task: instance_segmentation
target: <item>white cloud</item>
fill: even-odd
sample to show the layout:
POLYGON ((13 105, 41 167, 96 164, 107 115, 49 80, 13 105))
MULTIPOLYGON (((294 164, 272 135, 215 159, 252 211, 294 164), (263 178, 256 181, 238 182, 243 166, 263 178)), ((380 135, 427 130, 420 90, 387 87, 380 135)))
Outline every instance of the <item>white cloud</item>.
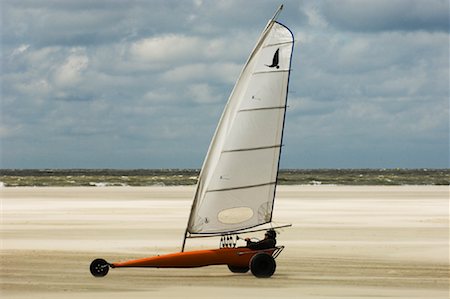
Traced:
POLYGON ((134 41, 129 47, 128 54, 131 61, 157 65, 165 64, 171 66, 185 65, 207 61, 214 63, 218 61, 233 61, 237 59, 242 60, 249 53, 252 48, 252 43, 245 34, 238 33, 231 36, 211 38, 192 35, 184 35, 174 34, 158 35, 134 41))
POLYGON ((53 76, 56 84, 60 86, 67 87, 72 86, 80 82, 82 78, 83 74, 89 66, 89 59, 85 53, 85 49, 73 49, 62 65, 58 66, 55 70, 53 76))
POLYGON ((130 49, 130 53, 135 59, 144 61, 145 62, 155 62, 179 60, 185 59, 191 57, 195 57, 195 54, 198 53, 201 48, 201 44, 198 38, 181 35, 171 35, 156 36, 156 37, 142 39, 132 44, 130 49))
POLYGON ((172 82, 188 81, 189 82, 203 80, 209 76, 208 70, 208 66, 205 64, 188 64, 190 65, 185 65, 169 70, 162 75, 162 77, 165 81, 172 82))
POLYGON ((197 64, 192 64, 180 66, 169 70, 162 74, 161 78, 165 81, 170 82, 191 82, 208 81, 212 80, 218 82, 226 83, 230 84, 235 82, 238 78, 239 72, 243 65, 239 65, 231 63, 213 63, 209 64, 203 63, 197 64))
POLYGON ((3 138, 14 137, 20 134, 20 132, 23 128, 23 125, 18 124, 14 125, 2 125, 4 124, 0 125, 0 138, 3 138))
POLYGON ((315 2, 306 2, 304 6, 304 12, 305 14, 308 18, 308 22, 311 27, 315 27, 324 28, 328 26, 328 22, 327 21, 320 12, 320 9, 315 2))
POLYGON ((193 1, 196 7, 197 6, 198 7, 203 5, 203 0, 193 0, 193 1))
POLYGON ((23 44, 21 45, 15 49, 13 51, 11 55, 12 56, 20 55, 21 54, 28 50, 30 47, 30 45, 28 44, 23 44))
POLYGON ((189 96, 193 99, 193 102, 204 104, 207 104, 216 103, 223 99, 221 98, 219 93, 213 89, 210 85, 206 84, 193 84, 188 87, 188 92, 189 96))

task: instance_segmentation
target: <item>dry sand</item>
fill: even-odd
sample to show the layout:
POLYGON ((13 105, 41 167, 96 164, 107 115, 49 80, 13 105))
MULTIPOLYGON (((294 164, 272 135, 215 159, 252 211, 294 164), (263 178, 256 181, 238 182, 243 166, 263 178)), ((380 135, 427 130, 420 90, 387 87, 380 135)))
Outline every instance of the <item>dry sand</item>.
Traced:
MULTIPOLYGON (((249 274, 232 274, 225 265, 191 269, 112 269, 105 278, 93 278, 89 272, 89 264, 93 258, 102 257, 109 261, 119 261, 179 251, 195 187, 182 187, 32 188, 0 188, 2 217, 1 232, 1 298, 285 298, 449 298, 449 188, 428 186, 368 187, 324 186, 279 186, 275 205, 274 220, 284 223, 292 223, 293 227, 282 231, 277 240, 287 248, 277 259, 277 271, 271 279, 258 279, 249 274)), ((218 239, 188 240, 188 249, 217 248, 218 239)))

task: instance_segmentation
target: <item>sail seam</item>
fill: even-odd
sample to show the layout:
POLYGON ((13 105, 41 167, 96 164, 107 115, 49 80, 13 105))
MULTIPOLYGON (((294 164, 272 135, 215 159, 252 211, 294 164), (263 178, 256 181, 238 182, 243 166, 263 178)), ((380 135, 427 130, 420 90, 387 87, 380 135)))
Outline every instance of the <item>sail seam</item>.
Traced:
POLYGON ((277 70, 261 71, 254 72, 251 74, 255 75, 258 74, 273 73, 288 72, 291 70, 289 69, 285 69, 287 70, 277 70))
POLYGON ((206 190, 206 193, 211 192, 215 192, 228 191, 242 189, 247 189, 252 188, 265 186, 269 185, 273 185, 277 183, 275 182, 271 182, 267 183, 259 184, 243 186, 227 188, 220 189, 206 190))
POLYGON ((237 149, 229 150, 225 150, 221 152, 223 153, 237 152, 246 151, 250 151, 261 150, 274 148, 278 148, 282 146, 281 144, 276 144, 278 145, 266 146, 261 147, 247 148, 237 149))
POLYGON ((283 106, 267 107, 258 108, 242 109, 237 111, 240 112, 245 112, 261 110, 265 110, 280 109, 284 109, 288 106, 285 105, 283 106))

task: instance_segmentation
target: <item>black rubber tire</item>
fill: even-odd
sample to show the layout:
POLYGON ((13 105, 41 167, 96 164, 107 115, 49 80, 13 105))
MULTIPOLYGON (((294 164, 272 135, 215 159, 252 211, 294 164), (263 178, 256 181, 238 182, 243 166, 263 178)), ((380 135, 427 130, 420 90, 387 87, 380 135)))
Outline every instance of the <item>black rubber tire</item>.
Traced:
POLYGON ((107 262, 103 259, 95 259, 90 265, 90 271, 93 276, 98 277, 102 277, 106 276, 109 270, 109 263, 107 262))
POLYGON ((255 277, 262 278, 266 278, 271 277, 274 273, 276 269, 276 263, 274 259, 271 255, 264 253, 259 253, 257 254, 256 254, 251 258, 249 266, 252 273, 255 277))
POLYGON ((245 273, 249 271, 249 267, 243 267, 228 265, 229 270, 234 273, 245 273))

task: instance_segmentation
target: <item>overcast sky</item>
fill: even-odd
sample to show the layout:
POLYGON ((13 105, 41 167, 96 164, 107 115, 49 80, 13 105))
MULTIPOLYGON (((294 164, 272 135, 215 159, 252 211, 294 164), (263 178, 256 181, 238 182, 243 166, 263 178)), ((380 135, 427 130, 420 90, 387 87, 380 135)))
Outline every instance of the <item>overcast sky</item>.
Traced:
MULTIPOLYGON (((263 28, 281 2, 275 1, 201 1, 174 1, 2 0, 1 125, 1 168, 200 168, 223 108, 240 71, 263 28)), ((278 20, 292 29, 296 40, 294 51, 281 168, 449 168, 449 0, 391 0, 287 1, 278 20)))

